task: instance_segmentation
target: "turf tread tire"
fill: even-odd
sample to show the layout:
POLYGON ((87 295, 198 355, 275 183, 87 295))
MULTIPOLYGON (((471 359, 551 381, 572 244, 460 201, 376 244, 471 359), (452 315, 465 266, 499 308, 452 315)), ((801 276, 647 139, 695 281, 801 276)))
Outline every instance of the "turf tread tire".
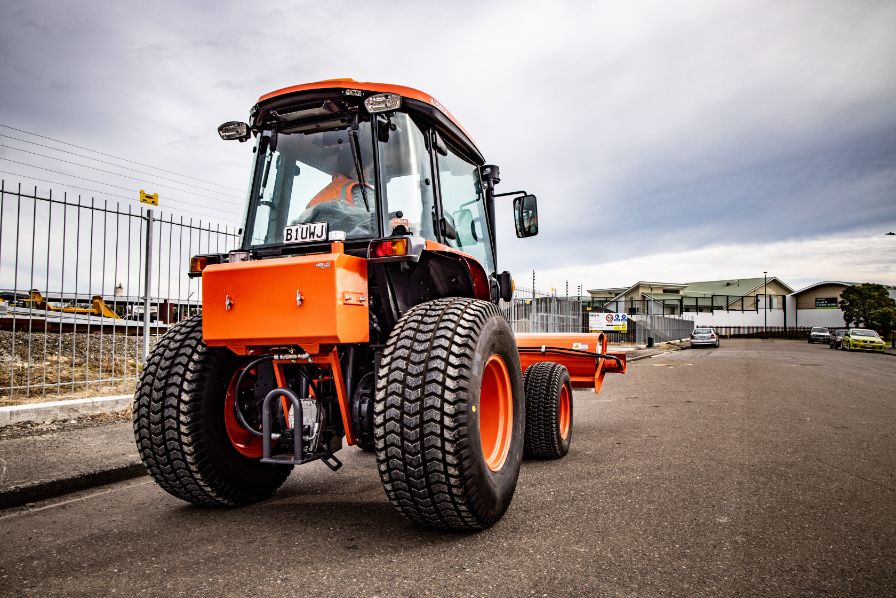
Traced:
POLYGON ((561 364, 553 362, 538 362, 527 368, 524 374, 524 381, 526 408, 526 420, 524 454, 527 458, 540 459, 559 459, 567 454, 572 438, 574 416, 573 397, 568 369, 561 364), (565 439, 561 437, 558 414, 560 406, 560 392, 565 385, 569 394, 570 410, 569 431, 565 439))
POLYGON ((227 437, 223 419, 223 407, 227 386, 241 359, 226 349, 209 348, 202 340, 202 318, 198 315, 181 322, 165 334, 150 353, 139 382, 133 405, 133 426, 139 454, 150 475, 166 491, 176 497, 194 504, 209 506, 241 506, 268 497, 286 480, 292 468, 288 466, 274 466, 241 456, 234 448, 227 437))
POLYGON ((378 372, 374 410, 374 434, 378 469, 388 499, 404 515, 415 523, 440 529, 463 530, 483 529, 500 519, 512 500, 521 464, 525 413, 519 357, 513 332, 495 305, 485 301, 462 298, 443 298, 418 305, 405 312, 390 334, 378 372), (504 358, 512 386, 514 417, 509 451, 503 466, 495 473, 487 469, 478 436, 478 413, 473 409, 478 403, 481 372, 493 349, 504 358))

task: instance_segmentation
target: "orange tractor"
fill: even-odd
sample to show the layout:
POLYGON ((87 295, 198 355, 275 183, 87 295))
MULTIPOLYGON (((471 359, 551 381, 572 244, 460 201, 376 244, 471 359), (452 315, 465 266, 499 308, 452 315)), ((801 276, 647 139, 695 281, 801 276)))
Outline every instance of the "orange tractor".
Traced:
POLYGON ((599 389, 605 372, 625 372, 625 355, 608 354, 603 334, 514 335, 498 306, 514 293, 510 273, 496 270, 495 207, 497 197, 512 196, 517 237, 538 234, 536 198, 524 192, 495 193, 500 171, 486 161, 463 127, 431 96, 410 88, 340 79, 289 87, 264 95, 250 112, 250 123, 227 122, 218 129, 222 139, 254 140, 254 170, 240 249, 228 253, 192 257, 189 274, 203 278, 203 311, 167 332, 149 356, 134 398, 134 427, 141 458, 158 484, 176 497, 201 505, 243 505, 269 497, 296 466, 318 459, 335 471, 342 465, 335 455, 346 443, 373 452, 386 495, 398 510, 415 522, 439 528, 481 529, 499 520, 512 501, 523 456, 558 459, 567 453, 572 436, 574 385, 599 389))

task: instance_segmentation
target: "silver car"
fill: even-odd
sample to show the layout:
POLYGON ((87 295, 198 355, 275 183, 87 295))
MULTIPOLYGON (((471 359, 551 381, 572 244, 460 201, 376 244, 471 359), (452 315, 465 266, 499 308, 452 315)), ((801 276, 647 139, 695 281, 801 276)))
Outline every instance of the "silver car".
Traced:
POLYGON ((826 344, 830 344, 831 340, 831 336, 827 327, 812 327, 809 333, 808 339, 808 343, 813 343, 818 342, 826 344))
POLYGON ((711 327, 699 327, 694 329, 690 336, 690 343, 691 347, 704 346, 709 346, 720 347, 720 341, 718 336, 711 327))

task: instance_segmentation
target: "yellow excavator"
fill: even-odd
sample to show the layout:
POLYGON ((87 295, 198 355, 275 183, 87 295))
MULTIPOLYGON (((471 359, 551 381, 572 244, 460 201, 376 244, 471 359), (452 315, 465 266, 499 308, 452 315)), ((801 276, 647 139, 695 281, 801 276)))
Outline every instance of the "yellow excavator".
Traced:
POLYGON ((107 306, 100 295, 93 295, 91 307, 59 307, 49 304, 47 301, 37 289, 31 289, 28 298, 21 300, 26 306, 29 304, 35 308, 48 311, 79 314, 92 315, 115 319, 121 319, 121 317, 107 306))

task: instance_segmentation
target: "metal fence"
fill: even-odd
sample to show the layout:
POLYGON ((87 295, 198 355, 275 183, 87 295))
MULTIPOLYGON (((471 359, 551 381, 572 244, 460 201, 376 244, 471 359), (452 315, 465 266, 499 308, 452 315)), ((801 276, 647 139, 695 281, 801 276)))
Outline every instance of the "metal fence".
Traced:
POLYGON ((172 324, 198 310, 201 303, 201 280, 185 276, 191 254, 229 251, 238 244, 236 229, 146 209, 79 197, 45 195, 9 188, 0 180, 0 405, 22 395, 75 394, 86 387, 131 385, 139 373, 145 352, 172 324))
POLYGON ((517 288, 510 302, 501 301, 500 306, 504 315, 515 332, 533 332, 550 333, 587 331, 587 320, 583 319, 583 308, 585 299, 581 297, 559 297, 555 294, 526 288, 517 288))

